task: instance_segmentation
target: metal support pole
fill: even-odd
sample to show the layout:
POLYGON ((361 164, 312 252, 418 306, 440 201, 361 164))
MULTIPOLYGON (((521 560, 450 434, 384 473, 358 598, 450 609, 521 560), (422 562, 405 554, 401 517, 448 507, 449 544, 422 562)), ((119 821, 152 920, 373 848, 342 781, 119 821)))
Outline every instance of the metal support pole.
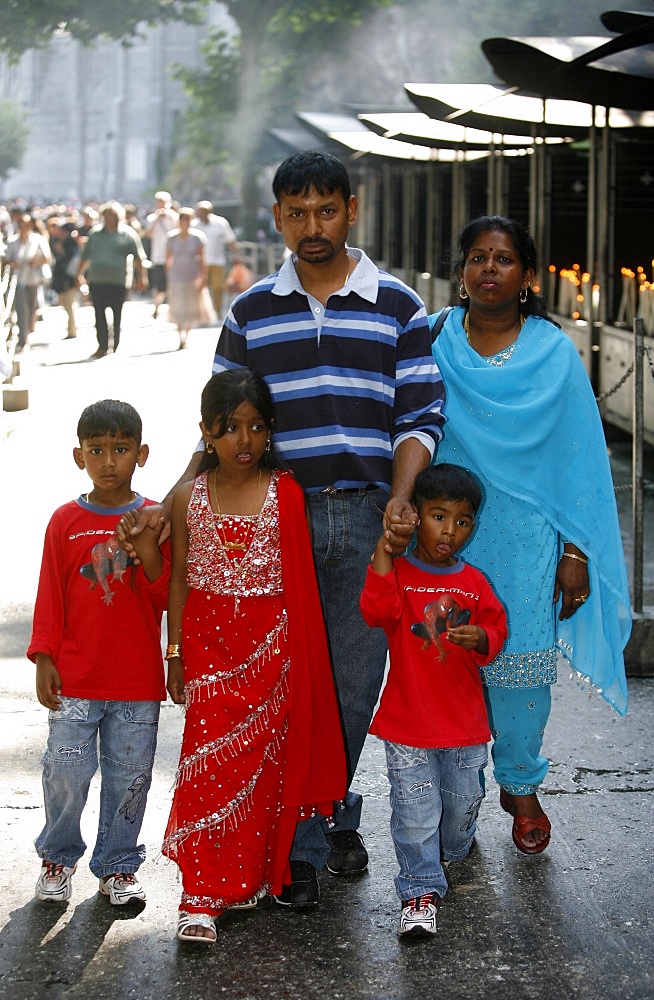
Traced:
POLYGON ((632 490, 633 560, 633 608, 636 613, 643 613, 643 524, 644 510, 643 493, 644 489, 643 472, 644 404, 644 385, 643 380, 644 358, 644 322, 642 317, 634 317, 634 376, 632 458, 632 490))

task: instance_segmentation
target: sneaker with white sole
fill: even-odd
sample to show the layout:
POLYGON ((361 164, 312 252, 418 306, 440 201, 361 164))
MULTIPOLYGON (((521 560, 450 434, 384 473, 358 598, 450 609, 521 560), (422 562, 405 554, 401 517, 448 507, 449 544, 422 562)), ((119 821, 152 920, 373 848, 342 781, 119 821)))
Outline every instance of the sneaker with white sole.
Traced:
POLYGON ((422 936, 437 934, 437 911, 440 904, 440 897, 435 891, 406 901, 402 901, 402 908, 398 933, 402 935, 422 936))
POLYGON ((49 861, 43 861, 40 875, 35 887, 35 897, 40 900, 47 901, 63 902, 70 899, 72 892, 72 878, 77 866, 69 867, 49 861))
POLYGON ((146 892, 133 873, 116 873, 99 879, 99 889, 101 893, 108 896, 112 905, 124 905, 133 901, 146 901, 146 892))

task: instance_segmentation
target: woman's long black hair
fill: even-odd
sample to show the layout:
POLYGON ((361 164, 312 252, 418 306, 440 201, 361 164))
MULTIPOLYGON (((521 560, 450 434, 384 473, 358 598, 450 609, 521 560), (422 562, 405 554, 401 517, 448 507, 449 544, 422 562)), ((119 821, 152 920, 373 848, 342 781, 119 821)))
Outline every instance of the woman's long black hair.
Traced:
MULTIPOLYGON (((241 403, 248 402, 260 413, 264 423, 271 435, 271 448, 265 451, 260 461, 261 467, 266 469, 285 468, 284 464, 277 454, 272 439, 272 434, 274 427, 274 410, 270 390, 262 377, 248 368, 238 368, 224 371, 213 376, 205 386, 201 396, 201 417, 206 427, 211 428, 219 417, 219 436, 224 435, 233 413, 241 403)), ((216 453, 205 450, 199 466, 198 473, 215 468, 218 464, 218 457, 216 453)))
MULTIPOLYGON (((480 234, 493 230, 498 230, 506 234, 511 239, 524 270, 531 268, 536 275, 538 268, 537 251, 532 237, 526 227, 519 222, 502 216, 482 216, 467 223, 459 236, 457 261, 453 273, 458 280, 463 270, 469 253, 480 234)), ((525 316, 533 315, 540 316, 554 322, 548 314, 545 300, 528 287, 526 301, 519 303, 519 311, 525 316)), ((461 303, 467 309, 468 300, 461 303)))

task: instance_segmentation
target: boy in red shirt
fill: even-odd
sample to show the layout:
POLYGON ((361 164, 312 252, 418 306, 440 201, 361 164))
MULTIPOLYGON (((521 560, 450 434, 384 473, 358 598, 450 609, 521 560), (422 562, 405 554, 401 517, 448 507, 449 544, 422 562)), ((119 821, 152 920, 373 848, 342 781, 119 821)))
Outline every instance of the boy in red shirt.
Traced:
POLYGON ((361 611, 368 625, 384 628, 389 644, 390 670, 369 732, 384 739, 391 792, 391 830, 400 871, 395 881, 402 908, 398 933, 415 935, 436 934, 437 909, 448 888, 442 864, 466 857, 475 836, 477 814, 484 795, 482 780, 490 734, 479 667, 493 660, 507 638, 506 614, 484 575, 455 556, 470 538, 481 499, 478 479, 465 469, 443 463, 422 471, 416 479, 414 501, 419 517, 415 552, 393 560, 385 534, 379 539, 361 596, 361 611))
POLYGON ((131 489, 132 472, 146 463, 149 448, 141 442, 142 424, 138 413, 127 403, 105 399, 84 409, 78 424, 79 447, 73 448, 74 461, 89 474, 94 489, 55 510, 47 529, 28 658, 36 663, 36 689, 39 702, 50 710, 48 743, 43 758, 45 825, 34 844, 43 862, 35 893, 40 900, 66 901, 71 897, 74 869, 86 848, 79 825, 92 777, 98 768, 98 738, 102 781, 97 839, 90 862, 91 871, 99 878, 99 888, 114 906, 145 899, 145 891, 134 875, 145 858, 145 846, 137 844, 152 776, 160 703, 166 696, 160 634, 162 613, 167 603, 169 565, 158 548, 159 531, 149 528, 133 542, 141 563, 137 569, 118 546, 115 527, 124 513, 150 503, 131 489))

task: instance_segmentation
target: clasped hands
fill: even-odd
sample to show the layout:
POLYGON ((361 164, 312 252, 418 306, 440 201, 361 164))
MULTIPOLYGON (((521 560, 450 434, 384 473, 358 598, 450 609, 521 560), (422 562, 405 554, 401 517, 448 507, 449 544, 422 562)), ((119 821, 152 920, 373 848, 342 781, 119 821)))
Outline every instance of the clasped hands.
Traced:
POLYGON ((383 531, 386 541, 384 548, 387 553, 394 556, 401 555, 407 547, 419 522, 418 515, 412 503, 396 497, 389 500, 386 506, 383 518, 383 531))

